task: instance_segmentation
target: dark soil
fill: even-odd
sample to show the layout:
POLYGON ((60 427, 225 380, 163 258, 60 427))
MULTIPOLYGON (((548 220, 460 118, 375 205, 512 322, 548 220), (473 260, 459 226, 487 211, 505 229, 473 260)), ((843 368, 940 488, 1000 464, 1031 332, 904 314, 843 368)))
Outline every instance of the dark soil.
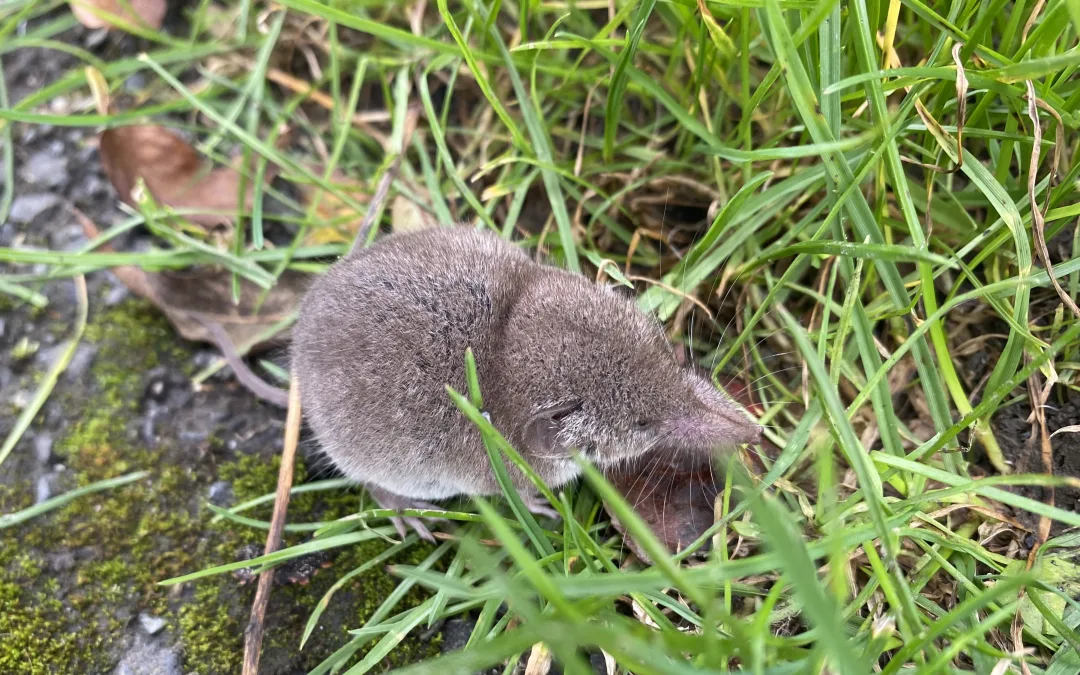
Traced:
MULTIPOLYGON (((1018 473, 1045 473, 1047 468, 1043 466, 1041 440, 1037 434, 1033 435, 1033 426, 1027 419, 1030 414, 1030 406, 1026 401, 1005 408, 998 412, 994 419, 994 431, 1003 452, 1018 473)), ((1080 433, 1064 432, 1052 437, 1051 442, 1053 462, 1052 471, 1057 476, 1080 476, 1080 433)), ((1048 434, 1052 434, 1061 428, 1080 424, 1080 396, 1075 394, 1056 400, 1052 397, 1045 410, 1048 434)), ((1066 487, 1054 489, 1055 506, 1074 512, 1080 510, 1080 489, 1066 487)), ((1044 502, 1049 500, 1049 491, 1040 487, 1023 486, 1015 488, 1016 493, 1044 502)), ((1038 517, 1027 512, 1018 511, 1014 514, 1023 523, 1033 530, 1037 529, 1038 517)), ((1056 534, 1065 528, 1058 523, 1053 523, 1051 531, 1056 534)))

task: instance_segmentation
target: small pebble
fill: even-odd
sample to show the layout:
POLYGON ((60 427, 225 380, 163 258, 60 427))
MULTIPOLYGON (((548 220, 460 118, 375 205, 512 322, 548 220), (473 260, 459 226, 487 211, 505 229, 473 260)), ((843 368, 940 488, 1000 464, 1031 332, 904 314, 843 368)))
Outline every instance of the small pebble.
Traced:
POLYGON ((60 196, 50 193, 32 193, 18 196, 13 200, 9 217, 13 222, 25 224, 30 222, 43 213, 60 203, 60 196))
POLYGON ((180 667, 180 658, 176 649, 162 644, 160 640, 152 640, 144 636, 137 634, 134 643, 123 655, 117 667, 113 671, 113 675, 184 675, 180 667))
POLYGON ((11 397, 11 405, 16 409, 21 411, 29 404, 32 395, 30 391, 22 389, 15 392, 11 397))
POLYGON ((65 113, 69 110, 70 106, 69 98, 62 96, 57 96, 49 101, 48 106, 51 111, 58 114, 65 113))
POLYGON ((155 427, 155 415, 152 411, 151 414, 146 415, 140 427, 139 435, 144 444, 149 448, 154 448, 157 444, 157 437, 155 427))
POLYGON ((231 482, 222 480, 216 482, 211 485, 208 491, 208 498, 211 503, 217 506, 225 507, 232 503, 234 497, 231 482))
POLYGON ((88 240, 80 225, 75 225, 68 227, 59 229, 49 234, 50 249, 71 252, 77 252, 85 246, 88 240))
POLYGON ((47 464, 52 455, 53 439, 51 435, 47 431, 37 435, 34 439, 33 444, 36 458, 40 464, 47 464))
MULTIPOLYGON (((54 188, 66 184, 69 178, 68 161, 66 157, 44 152, 37 152, 29 157, 23 166, 21 172, 22 178, 28 183, 44 187, 54 188)), ((61 153, 63 148, 61 143, 61 153)))
POLYGON ((37 365, 43 368, 49 368, 61 357, 66 345, 57 345, 46 349, 37 349, 35 353, 35 361, 37 365))
POLYGON ((154 635, 161 631, 165 627, 167 622, 163 619, 147 613, 139 613, 138 620, 141 627, 148 635, 154 635))
POLYGON ((146 88, 147 84, 146 76, 142 73, 136 73, 125 79, 123 88, 130 93, 137 93, 146 88))
POLYGON ((35 504, 40 504, 48 500, 52 495, 52 489, 50 475, 43 475, 37 480, 35 491, 35 504))
POLYGON ((195 353, 192 359, 192 362, 195 368, 200 370, 207 367, 220 358, 220 353, 212 350, 202 349, 195 353))
POLYGON ((77 348, 65 371, 64 378, 70 382, 78 382, 84 377, 90 366, 97 351, 96 347, 89 343, 83 342, 77 348))
POLYGON ((104 43, 108 36, 109 30, 108 28, 101 28, 89 31, 85 34, 84 45, 89 48, 94 48, 104 43))
POLYGON ((60 553, 47 555, 47 562, 50 570, 54 572, 63 572, 74 568, 76 563, 74 554, 69 551, 60 553))
POLYGON ((147 388, 147 396, 157 402, 161 402, 165 400, 166 384, 163 379, 156 379, 149 384, 147 388))
POLYGON ((107 306, 114 306, 120 303, 130 295, 129 290, 124 286, 119 285, 115 286, 112 286, 105 295, 104 301, 107 306))

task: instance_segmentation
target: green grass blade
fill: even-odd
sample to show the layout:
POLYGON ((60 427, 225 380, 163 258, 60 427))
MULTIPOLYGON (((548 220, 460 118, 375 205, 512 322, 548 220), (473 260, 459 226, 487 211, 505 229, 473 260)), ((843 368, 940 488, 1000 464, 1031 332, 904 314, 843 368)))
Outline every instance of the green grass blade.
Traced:
POLYGON ((646 25, 656 4, 656 0, 641 0, 631 23, 631 28, 627 33, 618 60, 615 65, 608 91, 604 122, 604 136, 603 157, 606 162, 613 161, 615 141, 621 118, 627 81, 627 70, 634 68, 633 61, 646 25))

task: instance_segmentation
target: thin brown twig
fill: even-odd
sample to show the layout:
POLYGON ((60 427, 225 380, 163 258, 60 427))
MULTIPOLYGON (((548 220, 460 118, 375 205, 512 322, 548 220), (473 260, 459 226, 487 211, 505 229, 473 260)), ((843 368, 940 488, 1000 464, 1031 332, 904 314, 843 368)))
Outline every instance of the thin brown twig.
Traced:
MULTIPOLYGON (((1034 139, 1030 160, 1027 185, 1032 217, 1033 238, 1040 257, 1057 294, 1074 315, 1080 318, 1080 308, 1062 287, 1055 276, 1045 237, 1045 221, 1036 196, 1036 184, 1041 152, 1042 130, 1039 119, 1037 98, 1031 80, 1027 80, 1028 114, 1034 125, 1034 139)), ((1056 157, 1051 166, 1051 181, 1055 172, 1056 157)))
POLYGON ((590 88, 587 94, 582 115, 581 127, 579 137, 578 147, 574 167, 574 176, 579 177, 582 169, 585 146, 585 137, 587 131, 592 98, 600 83, 599 81, 590 88))
MULTIPOLYGON (((273 512, 263 555, 273 554, 280 546, 293 479, 293 473, 301 423, 301 407, 298 382, 294 374, 291 380, 289 392, 289 404, 286 423, 284 445, 279 472, 273 512)), ((265 615, 276 569, 270 568, 261 572, 249 622, 245 630, 245 643, 242 675, 257 675, 264 628, 265 615)))
MULTIPOLYGON (((304 94, 314 103, 330 111, 334 111, 335 103, 329 95, 315 88, 313 84, 275 68, 267 68, 267 79, 297 94, 304 94)), ((361 129, 385 148, 388 142, 388 136, 373 127, 372 123, 390 121, 390 114, 386 111, 365 111, 354 113, 351 117, 351 123, 361 129)))

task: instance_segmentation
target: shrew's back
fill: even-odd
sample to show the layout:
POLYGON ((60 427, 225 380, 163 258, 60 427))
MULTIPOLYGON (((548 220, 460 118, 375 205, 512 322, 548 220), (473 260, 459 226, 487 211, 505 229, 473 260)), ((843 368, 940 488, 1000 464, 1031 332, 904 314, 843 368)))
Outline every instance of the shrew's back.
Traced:
MULTIPOLYGON (((425 498, 438 499, 456 483, 468 482, 487 461, 476 430, 460 414, 446 395, 445 384, 465 391, 464 351, 471 346, 479 359, 496 349, 503 323, 527 277, 538 267, 518 248, 489 233, 456 226, 393 235, 338 262, 314 284, 303 302, 294 335, 293 356, 305 414, 323 449, 347 476, 363 482, 374 482, 392 491, 402 475, 412 474, 409 493, 417 494, 415 482, 432 473, 433 462, 447 474, 431 477, 425 498)), ((472 485, 459 485, 464 492, 472 485)))

